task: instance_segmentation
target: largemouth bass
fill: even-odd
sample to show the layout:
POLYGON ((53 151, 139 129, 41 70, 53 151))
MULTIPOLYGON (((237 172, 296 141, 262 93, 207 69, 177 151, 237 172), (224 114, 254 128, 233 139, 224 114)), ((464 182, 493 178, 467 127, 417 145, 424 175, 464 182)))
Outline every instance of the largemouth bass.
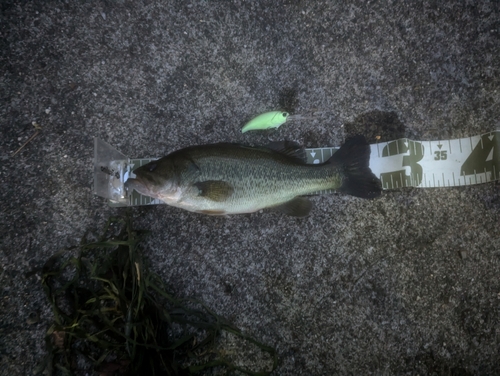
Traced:
POLYGON ((314 194, 320 191, 334 189, 357 197, 372 198, 379 196, 381 192, 381 184, 369 167, 370 148, 363 136, 357 136, 347 141, 326 163, 316 165, 306 164, 298 155, 304 150, 292 143, 283 143, 278 149, 265 147, 251 147, 237 144, 223 143, 189 147, 174 152, 156 161, 151 162, 134 170, 135 178, 126 180, 125 186, 128 191, 135 190, 141 194, 162 200, 169 205, 204 214, 219 215, 249 213, 268 208, 275 208, 289 215, 301 217, 309 215, 312 205, 307 198, 301 196, 314 194))

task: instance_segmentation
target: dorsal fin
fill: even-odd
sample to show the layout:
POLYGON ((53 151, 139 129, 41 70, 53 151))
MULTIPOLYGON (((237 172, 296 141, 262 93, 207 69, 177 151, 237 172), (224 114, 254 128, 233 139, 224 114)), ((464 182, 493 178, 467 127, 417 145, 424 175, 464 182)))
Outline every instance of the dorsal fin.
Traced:
POLYGON ((267 145, 267 148, 278 152, 282 154, 292 158, 303 163, 307 162, 306 161, 306 155, 305 150, 302 146, 295 142, 291 141, 273 141, 267 145))

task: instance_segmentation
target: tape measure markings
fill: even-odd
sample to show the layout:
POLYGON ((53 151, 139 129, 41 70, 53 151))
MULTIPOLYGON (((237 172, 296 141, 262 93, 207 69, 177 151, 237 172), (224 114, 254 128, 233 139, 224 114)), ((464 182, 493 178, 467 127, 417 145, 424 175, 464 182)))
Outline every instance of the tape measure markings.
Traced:
POLYGON ((385 188, 400 188, 400 172, 405 171, 406 183, 403 178, 403 186, 428 187, 458 186, 483 183, 499 179, 497 172, 500 162, 500 132, 496 131, 479 136, 470 137, 468 142, 464 143, 465 139, 430 141, 423 143, 418 141, 420 148, 415 141, 405 139, 376 144, 376 148, 372 148, 372 157, 369 162, 373 172, 383 180, 385 188), (394 175, 392 181, 383 175, 392 173, 394 175), (420 174, 425 171, 425 175, 420 174))
MULTIPOLYGON (((467 143, 462 142, 467 138, 459 139, 420 142, 407 139, 401 139, 372 145, 372 156, 370 160, 370 166, 376 175, 380 177, 385 189, 401 188, 401 186, 426 187, 460 186, 483 183, 499 179, 497 172, 500 161, 500 130, 479 136, 469 137, 467 143), (387 176, 383 175, 393 173, 392 180, 387 176)), ((307 149, 308 163, 323 163, 337 148, 320 148, 318 149, 307 149)))

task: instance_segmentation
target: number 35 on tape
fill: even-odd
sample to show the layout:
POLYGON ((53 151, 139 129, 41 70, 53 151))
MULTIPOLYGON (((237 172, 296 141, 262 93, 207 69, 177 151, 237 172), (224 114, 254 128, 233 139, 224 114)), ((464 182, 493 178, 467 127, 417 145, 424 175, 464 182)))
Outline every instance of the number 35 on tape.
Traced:
MULTIPOLYGON (((415 141, 407 139, 400 139, 371 145, 370 167, 375 175, 380 177, 384 189, 394 189, 404 187, 446 187, 470 185, 484 183, 500 179, 500 131, 494 131, 483 135, 451 140, 431 141, 415 141)), ((332 148, 322 148, 320 149, 307 149, 308 163, 320 163, 329 158, 336 149, 332 148)))

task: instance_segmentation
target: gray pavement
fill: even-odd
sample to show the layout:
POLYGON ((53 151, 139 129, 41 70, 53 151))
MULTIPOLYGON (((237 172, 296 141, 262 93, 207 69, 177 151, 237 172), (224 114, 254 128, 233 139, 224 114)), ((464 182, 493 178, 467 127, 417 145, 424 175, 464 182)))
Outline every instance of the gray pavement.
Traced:
MULTIPOLYGON (((52 316, 38 277, 25 275, 62 247, 76 245, 87 231, 98 233, 109 216, 123 214, 123 209, 109 208, 104 199, 92 195, 93 138, 97 136, 131 157, 158 157, 185 146, 223 141, 264 144, 269 140, 293 140, 307 147, 337 146, 352 134, 365 134, 370 142, 405 137, 420 140, 459 138, 500 129, 500 3, 496 1, 279 1, 43 1, 1 0, 0 9, 0 375, 30 375, 46 354, 44 336, 52 316), (286 124, 271 134, 239 131, 246 121, 259 113, 284 108, 299 114, 320 113, 315 120, 286 124), (42 129, 16 156, 11 155, 36 132, 33 122, 42 129), (40 315, 39 323, 29 323, 34 312, 40 315)), ((338 194, 314 197, 312 215, 303 220, 272 212, 226 217, 204 216, 165 206, 133 208, 135 226, 153 231, 145 243, 145 258, 179 296, 195 296, 246 332, 277 349, 281 361, 275 375, 411 374, 500 375, 500 184, 490 183, 469 187, 438 189, 404 189, 384 192, 380 199, 366 201, 338 194)), ((240 362, 258 367, 261 361, 242 352, 240 362)), ((234 343, 223 337, 221 344, 230 351, 234 343)))

